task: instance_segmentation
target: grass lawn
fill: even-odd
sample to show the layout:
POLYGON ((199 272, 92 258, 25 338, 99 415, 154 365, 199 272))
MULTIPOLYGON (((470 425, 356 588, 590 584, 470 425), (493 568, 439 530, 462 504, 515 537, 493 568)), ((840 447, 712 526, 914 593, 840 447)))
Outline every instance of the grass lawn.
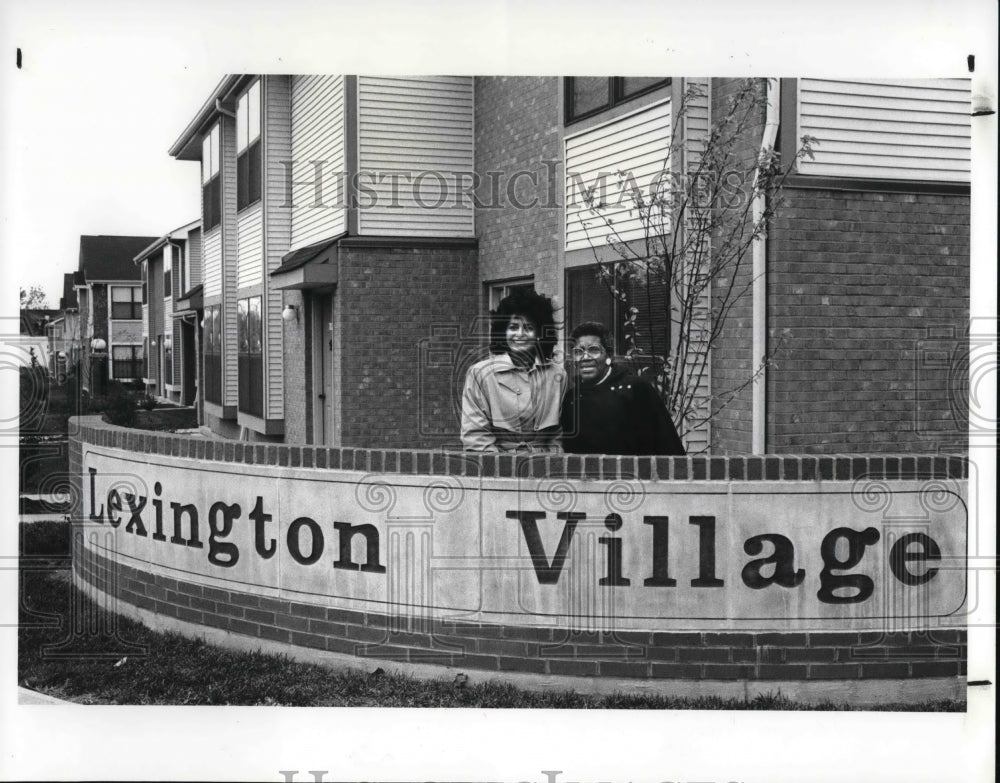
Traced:
MULTIPOLYGON (((21 524, 22 568, 18 662, 19 684, 52 696, 86 704, 148 704, 435 707, 706 709, 751 710, 835 710, 847 707, 799 704, 774 693, 751 700, 712 698, 687 699, 636 695, 590 696, 568 692, 529 692, 496 681, 457 686, 451 679, 428 681, 384 672, 374 660, 364 670, 339 671, 270 654, 232 651, 172 633, 158 633, 126 618, 117 618, 118 640, 105 636, 90 638, 74 645, 72 659, 46 657, 44 647, 63 642, 73 601, 83 608, 94 626, 101 610, 76 592, 71 584, 68 556, 69 525, 63 521, 21 524), (146 648, 138 654, 126 651, 122 643, 146 648)), ((964 702, 939 701, 916 705, 884 705, 881 710, 928 711, 964 711, 964 702)))

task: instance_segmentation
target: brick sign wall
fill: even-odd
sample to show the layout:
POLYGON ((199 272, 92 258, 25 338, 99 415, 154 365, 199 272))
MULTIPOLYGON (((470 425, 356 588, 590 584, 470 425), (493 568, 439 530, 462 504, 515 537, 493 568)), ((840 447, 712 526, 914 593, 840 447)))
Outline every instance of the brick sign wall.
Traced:
POLYGON ((327 654, 550 676, 581 675, 649 681, 824 681, 945 679, 950 694, 959 686, 965 659, 966 468, 964 459, 943 457, 587 458, 548 455, 532 459, 478 457, 442 452, 313 448, 241 443, 128 431, 85 420, 71 452, 80 498, 75 568, 78 583, 134 608, 197 629, 327 654))

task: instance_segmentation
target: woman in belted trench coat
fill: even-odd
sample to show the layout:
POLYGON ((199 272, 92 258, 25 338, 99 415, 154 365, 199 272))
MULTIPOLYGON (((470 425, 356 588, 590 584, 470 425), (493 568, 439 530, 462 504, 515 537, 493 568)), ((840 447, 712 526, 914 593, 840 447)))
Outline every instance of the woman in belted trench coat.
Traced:
POLYGON ((560 452, 560 405, 567 386, 566 373, 551 357, 557 341, 552 300, 533 291, 518 289, 500 302, 496 311, 491 312, 491 356, 469 368, 465 380, 462 402, 461 437, 465 450, 483 452, 560 452))

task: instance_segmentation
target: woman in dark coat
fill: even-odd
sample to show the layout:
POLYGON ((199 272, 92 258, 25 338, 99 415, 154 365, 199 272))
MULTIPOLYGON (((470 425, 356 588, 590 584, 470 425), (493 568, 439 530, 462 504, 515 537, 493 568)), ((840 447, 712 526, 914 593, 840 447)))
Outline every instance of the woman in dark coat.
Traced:
POLYGON ((574 342, 572 353, 576 370, 573 384, 564 402, 561 417, 564 451, 571 453, 626 455, 685 455, 685 450, 658 392, 649 383, 626 368, 614 366, 610 357, 611 339, 607 328, 600 323, 586 322, 574 329, 571 336, 574 342))

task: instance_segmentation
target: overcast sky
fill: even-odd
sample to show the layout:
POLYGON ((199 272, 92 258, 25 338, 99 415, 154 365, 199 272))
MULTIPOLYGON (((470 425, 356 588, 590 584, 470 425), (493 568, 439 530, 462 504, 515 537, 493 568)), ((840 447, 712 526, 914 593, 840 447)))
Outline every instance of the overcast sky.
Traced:
MULTIPOLYGON (((866 10, 871 27, 853 29, 853 46, 841 25, 807 25, 808 46, 781 26, 780 3, 722 4, 729 27, 720 26, 719 5, 702 19, 683 24, 660 3, 617 4, 607 24, 583 28, 572 38, 557 31, 571 22, 561 8, 519 2, 426 4, 444 11, 435 16, 414 14, 414 4, 375 1, 353 6, 303 1, 282 3, 188 0, 160 3, 3 0, 0 4, 0 39, 4 44, 0 74, 1 248, 4 264, 16 264, 16 285, 42 284, 52 306, 57 306, 63 273, 76 269, 80 234, 160 235, 199 216, 198 164, 173 160, 166 152, 225 72, 384 71, 494 73, 582 73, 624 69, 643 74, 674 73, 678 61, 687 75, 751 71, 783 76, 799 72, 803 50, 835 53, 815 59, 810 71, 935 73, 961 76, 967 47, 947 39, 948 27, 972 29, 974 12, 957 4, 927 3, 926 24, 901 27, 901 11, 916 17, 914 4, 882 3, 881 18, 866 10), (884 33, 893 27, 914 43, 897 51, 884 33), (22 50, 22 69, 13 68, 16 46, 22 50)), ((573 19, 599 7, 609 14, 606 2, 576 0, 573 19)), ((849 9, 871 9, 870 3, 848 0, 838 4, 838 18, 847 18, 849 9)))

